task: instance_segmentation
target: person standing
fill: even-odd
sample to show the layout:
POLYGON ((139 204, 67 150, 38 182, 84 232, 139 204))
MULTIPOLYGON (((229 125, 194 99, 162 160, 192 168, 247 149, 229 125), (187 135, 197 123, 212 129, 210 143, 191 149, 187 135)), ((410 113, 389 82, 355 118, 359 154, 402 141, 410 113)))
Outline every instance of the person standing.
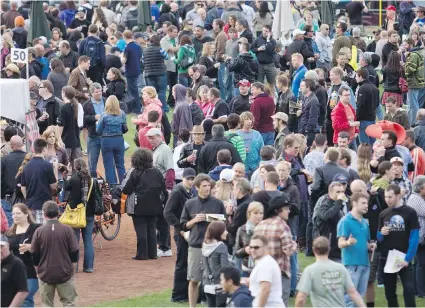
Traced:
MULTIPOLYGON (((375 244, 368 243, 371 239, 368 222, 362 217, 368 212, 368 206, 369 196, 361 193, 354 193, 350 199, 352 210, 339 221, 337 229, 338 245, 342 252, 342 263, 347 268, 355 288, 362 297, 366 294, 370 269, 369 255, 368 252, 375 249, 375 244)), ((350 296, 346 295, 345 298, 346 307, 354 307, 354 304, 350 296)))
POLYGON ((406 111, 400 108, 398 107, 400 107, 394 96, 391 96, 386 99, 385 103, 386 113, 384 117, 384 120, 400 124, 402 126, 403 126, 406 131, 410 129, 410 125, 408 115, 406 111))
POLYGON ((307 71, 307 69, 303 62, 304 61, 303 56, 299 53, 294 53, 296 54, 292 54, 291 59, 292 68, 295 70, 292 75, 291 89, 293 93, 293 94, 298 101, 299 98, 299 90, 301 82, 304 78, 305 74, 307 71))
POLYGON ((352 46, 350 38, 347 36, 345 36, 345 32, 347 31, 348 26, 346 23, 342 22, 338 22, 336 26, 336 36, 337 36, 334 42, 332 51, 333 65, 337 64, 336 60, 337 56, 341 49, 341 48, 346 47, 350 49, 350 51, 352 46))
POLYGON ((37 120, 39 128, 40 135, 46 130, 48 126, 57 125, 57 121, 59 116, 62 103, 59 98, 55 98, 53 84, 47 80, 43 80, 40 84, 38 91, 40 99, 37 103, 37 108, 41 111, 42 115, 37 120))
POLYGON ((12 253, 11 253, 8 239, 5 234, 0 234, 1 274, 1 307, 18 307, 22 305, 28 294, 27 279, 25 266, 21 260, 12 253))
MULTIPOLYGON (((286 130, 289 132, 297 132, 298 128, 298 121, 296 113, 297 109, 295 108, 297 101, 297 99, 289 86, 290 80, 286 75, 280 74, 277 78, 278 98, 276 104, 276 112, 275 117, 280 112, 286 114, 287 119, 286 123, 287 127, 286 130)), ((276 123, 274 121, 274 125, 276 129, 276 123)))
POLYGON ((106 176, 106 181, 111 184, 121 183, 123 181, 125 173, 124 158, 124 140, 123 136, 126 132, 125 128, 126 126, 126 116, 120 109, 118 99, 112 94, 106 101, 104 110, 96 124, 96 133, 101 136, 101 148, 104 165, 106 176), (118 173, 118 182, 117 180, 116 173, 118 173))
POLYGON ((345 307, 344 296, 345 292, 358 307, 365 307, 363 300, 351 281, 349 271, 341 264, 328 259, 330 248, 329 240, 325 237, 321 236, 314 240, 313 245, 313 250, 316 260, 316 262, 306 267, 297 286, 298 293, 295 302, 295 307, 302 307, 306 304, 307 298, 310 294, 312 304, 315 307, 345 307), (337 280, 338 284, 333 282, 337 280))
POLYGON ((98 38, 99 30, 97 25, 91 24, 88 29, 88 34, 87 38, 80 43, 78 52, 81 56, 84 55, 88 56, 90 59, 90 67, 87 72, 87 77, 91 79, 91 81, 101 83, 103 78, 104 69, 106 65, 106 59, 105 48, 102 40, 98 38))
POLYGON ((282 274, 281 267, 276 259, 269 254, 269 244, 267 239, 265 236, 258 234, 254 234, 250 240, 249 251, 255 262, 255 266, 252 271, 249 280, 249 288, 254 299, 253 303, 253 307, 280 307, 284 306, 282 298, 282 274))
POLYGON ((190 199, 185 203, 180 220, 183 232, 190 231, 188 242, 188 267, 187 278, 189 282, 189 290, 188 294, 190 307, 196 307, 198 296, 199 283, 202 281, 202 271, 201 267, 202 251, 201 247, 204 239, 207 228, 209 224, 206 220, 206 214, 225 214, 225 210, 223 202, 211 196, 211 180, 209 176, 205 174, 198 174, 195 178, 194 185, 198 192, 198 197, 190 199))
POLYGON ((399 49, 398 45, 399 39, 398 33, 394 30, 390 30, 389 32, 388 30, 388 42, 383 46, 381 59, 382 67, 386 67, 390 54, 392 51, 397 52, 399 49))
POLYGON ((318 125, 319 109, 319 102, 316 95, 312 92, 316 89, 315 82, 312 80, 302 80, 300 87, 301 92, 302 90, 303 98, 301 110, 298 110, 297 115, 299 115, 298 132, 306 136, 307 138, 307 146, 311 146, 314 140, 318 125))
POLYGON ((359 86, 357 92, 357 119, 360 123, 359 128, 359 139, 362 144, 364 142, 373 145, 374 139, 370 137, 366 134, 366 130, 368 126, 374 124, 376 120, 376 110, 379 105, 379 91, 375 85, 369 80, 369 73, 366 68, 361 68, 356 71, 356 80, 359 86))
POLYGON ((204 140, 205 132, 202 125, 194 125, 191 132, 191 136, 192 142, 186 145, 182 148, 179 160, 177 162, 178 168, 193 168, 198 174, 198 163, 199 155, 196 154, 201 152, 201 148, 207 143, 204 140))
POLYGON ((75 239, 75 231, 69 226, 62 224, 58 221, 59 212, 58 205, 53 201, 48 201, 43 204, 43 211, 46 219, 46 223, 35 231, 31 245, 32 258, 37 270, 40 286, 40 292, 42 305, 46 307, 54 307, 54 298, 56 289, 59 295, 61 303, 65 306, 75 306, 77 295, 74 278, 75 268, 78 261, 79 248, 75 239))
POLYGON ((90 91, 91 95, 90 99, 84 103, 83 107, 84 113, 84 127, 86 127, 88 132, 87 147, 89 170, 91 177, 97 177, 97 167, 99 156, 101 149, 101 137, 96 131, 96 124, 105 110, 105 102, 102 96, 102 89, 101 85, 97 83, 93 83, 90 87, 90 91))
POLYGON ((274 143, 274 147, 276 151, 276 157, 280 157, 282 152, 283 142, 286 136, 290 134, 290 132, 288 128, 288 124, 289 118, 287 114, 283 112, 276 112, 272 117, 273 121, 273 125, 275 129, 277 132, 274 143))
POLYGON ((383 273, 386 299, 389 307, 395 307, 399 306, 396 292, 397 282, 397 278, 399 275, 403 288, 405 307, 416 307, 415 295, 414 276, 413 266, 411 262, 416 255, 419 239, 419 226, 418 217, 416 211, 402 202, 401 188, 396 184, 390 184, 385 191, 385 201, 389 207, 380 213, 379 219, 377 241, 378 239, 381 255, 380 264, 383 269, 387 261, 387 257, 390 250, 395 249, 405 254, 405 259, 401 263, 401 270, 397 273, 383 273))
POLYGON ((275 133, 273 125, 273 121, 272 117, 275 112, 275 106, 273 98, 264 92, 264 83, 256 82, 251 85, 251 91, 254 98, 253 102, 251 106, 250 110, 254 118, 253 128, 259 132, 263 138, 264 145, 273 145, 274 141, 274 135, 275 133))
MULTIPOLYGON (((214 19, 212 26, 215 38, 214 43, 215 48, 214 57, 219 70, 218 71, 218 81, 220 92, 220 99, 226 100, 227 97, 225 81, 225 69, 226 71, 224 59, 225 53, 225 49, 227 38, 227 36, 223 30, 224 25, 224 21, 220 19, 214 19)), ((230 93, 230 97, 233 95, 230 93)))
POLYGON ((130 30, 126 30, 123 34, 126 44, 123 54, 121 56, 121 61, 125 66, 125 73, 126 81, 128 92, 132 95, 133 99, 132 113, 137 114, 141 114, 141 107, 139 94, 138 83, 141 73, 141 66, 140 64, 142 56, 142 50, 139 44, 136 43, 133 39, 133 34, 130 30))
POLYGON ((319 59, 316 60, 316 67, 319 68, 325 68, 327 73, 330 70, 332 61, 332 42, 329 36, 330 30, 330 26, 326 24, 322 24, 320 27, 320 31, 317 32, 315 41, 319 50, 320 55, 319 59))
POLYGON ((35 218, 35 222, 39 224, 43 224, 43 217, 42 206, 44 202, 52 199, 52 190, 57 189, 57 180, 54 173, 54 169, 57 169, 56 163, 51 164, 50 162, 45 161, 45 157, 47 149, 47 142, 42 139, 37 139, 33 142, 34 156, 27 164, 24 168, 21 175, 21 190, 23 195, 26 200, 26 204, 33 214, 35 218))
POLYGON ((160 43, 161 47, 168 55, 168 59, 165 60, 165 64, 166 68, 169 88, 169 94, 168 98, 167 103, 170 107, 174 107, 175 101, 174 103, 174 98, 171 93, 173 88, 177 83, 178 76, 177 71, 177 66, 174 62, 174 58, 176 58, 176 55, 179 49, 178 42, 177 43, 178 30, 176 26, 172 25, 167 28, 167 34, 161 39, 160 43))
POLYGON ((91 66, 90 57, 86 56, 80 56, 78 59, 78 67, 74 69, 71 73, 68 81, 68 85, 74 88, 76 98, 80 103, 84 103, 85 101, 89 99, 89 87, 91 83, 90 79, 87 78, 87 72, 91 66))
POLYGON ((187 279, 188 255, 188 244, 184 237, 180 220, 181 215, 186 202, 193 197, 192 191, 194 180, 196 173, 193 168, 185 168, 183 172, 182 182, 176 185, 169 197, 164 210, 164 217, 169 224, 174 226, 174 238, 177 248, 177 256, 174 274, 174 281, 171 299, 172 302, 186 302, 188 299, 188 283, 187 279))
POLYGON ((288 304, 290 292, 291 276, 290 257, 297 251, 297 245, 292 236, 290 228, 287 223, 289 218, 290 208, 291 205, 287 196, 277 196, 269 201, 269 206, 266 213, 267 218, 257 225, 254 231, 254 235, 262 235, 267 239, 270 256, 274 258, 278 264, 281 271, 281 278, 282 298, 285 306, 288 304))
POLYGON ((62 61, 65 68, 65 72, 70 73, 78 66, 79 54, 71 49, 70 43, 68 41, 64 40, 59 43, 59 50, 60 54, 59 59, 62 61))

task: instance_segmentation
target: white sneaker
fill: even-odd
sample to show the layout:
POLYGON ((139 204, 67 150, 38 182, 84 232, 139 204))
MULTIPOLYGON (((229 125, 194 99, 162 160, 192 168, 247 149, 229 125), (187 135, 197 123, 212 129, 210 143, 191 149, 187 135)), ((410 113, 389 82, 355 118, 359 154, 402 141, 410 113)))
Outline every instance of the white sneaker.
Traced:
POLYGON ((159 249, 158 248, 157 253, 158 258, 163 257, 170 257, 172 256, 172 252, 171 250, 163 251, 159 249))

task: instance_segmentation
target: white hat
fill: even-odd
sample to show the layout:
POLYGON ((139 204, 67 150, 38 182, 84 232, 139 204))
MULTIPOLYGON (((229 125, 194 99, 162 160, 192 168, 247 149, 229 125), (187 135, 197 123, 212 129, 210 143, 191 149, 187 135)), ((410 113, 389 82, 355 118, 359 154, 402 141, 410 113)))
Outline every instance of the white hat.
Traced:
POLYGON ((299 35, 304 35, 305 33, 305 31, 299 29, 295 29, 292 34, 293 34, 293 37, 295 37, 299 35))
POLYGON ((162 136, 162 131, 158 128, 153 128, 149 129, 145 136, 149 137, 152 136, 158 136, 156 135, 162 136))
POLYGON ((220 173, 220 181, 226 182, 228 183, 233 181, 234 175, 234 171, 231 169, 223 169, 220 173))

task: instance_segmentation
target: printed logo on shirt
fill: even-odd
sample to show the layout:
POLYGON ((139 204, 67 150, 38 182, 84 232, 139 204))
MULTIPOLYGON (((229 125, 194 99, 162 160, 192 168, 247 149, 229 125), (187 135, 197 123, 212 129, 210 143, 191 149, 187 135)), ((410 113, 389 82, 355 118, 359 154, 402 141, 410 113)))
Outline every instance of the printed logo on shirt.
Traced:
POLYGON ((343 283, 341 275, 341 272, 337 271, 327 271, 322 273, 322 275, 321 279, 323 287, 330 291, 334 291, 338 290, 342 287, 343 283))
POLYGON ((403 218, 399 215, 395 215, 390 218, 389 222, 385 223, 389 225, 387 225, 390 229, 390 231, 405 231, 405 223, 403 218))

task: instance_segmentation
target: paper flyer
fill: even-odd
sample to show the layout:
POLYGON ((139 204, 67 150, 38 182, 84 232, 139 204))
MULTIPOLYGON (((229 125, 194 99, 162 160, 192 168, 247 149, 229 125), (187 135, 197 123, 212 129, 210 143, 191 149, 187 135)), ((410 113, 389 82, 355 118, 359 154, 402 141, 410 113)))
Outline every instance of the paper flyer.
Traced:
POLYGON ((405 259, 406 254, 403 253, 397 250, 394 249, 389 251, 386 263, 384 268, 384 272, 387 273, 395 273, 399 272, 402 268, 403 267, 402 263, 405 259))

